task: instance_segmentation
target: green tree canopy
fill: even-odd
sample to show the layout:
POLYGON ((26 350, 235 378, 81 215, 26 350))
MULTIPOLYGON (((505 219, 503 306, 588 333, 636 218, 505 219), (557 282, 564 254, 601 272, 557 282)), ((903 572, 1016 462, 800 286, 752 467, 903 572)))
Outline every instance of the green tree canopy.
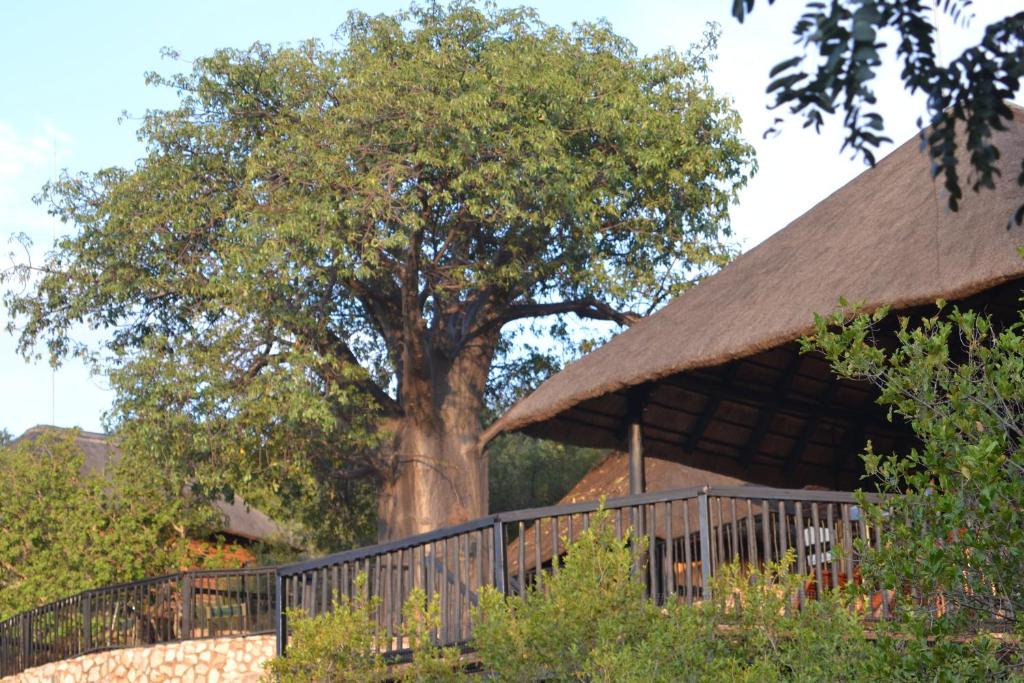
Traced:
MULTIPOLYGON (((1020 80, 1024 73, 1024 12, 1015 12, 986 26, 981 40, 946 62, 942 58, 935 13, 946 13, 956 22, 966 24, 972 20, 972 0, 836 0, 830 3, 811 1, 792 31, 805 51, 780 63, 771 70, 768 92, 774 95, 773 108, 785 108, 804 119, 804 125, 820 129, 826 117, 841 111, 847 134, 844 144, 873 165, 875 149, 891 139, 884 136, 884 123, 872 85, 890 36, 896 47, 896 57, 902 63, 901 78, 908 91, 925 94, 929 120, 918 119, 918 127, 929 124, 923 139, 933 163, 933 173, 943 176, 950 209, 957 210, 963 192, 958 151, 965 147, 969 155, 971 189, 994 188, 1000 151, 991 141, 992 130, 1001 130, 1013 116, 1008 104, 1020 89, 1020 80)), ((732 0, 733 15, 742 22, 754 7, 754 0, 732 0)), ((1019 225, 1024 219, 1024 203, 1013 217, 1019 225)), ((1024 187, 1024 158, 1016 182, 1024 187)))
POLYGON ((491 371, 495 359, 516 359, 529 318, 571 315, 626 325, 728 260, 728 206, 753 169, 753 150, 739 138, 739 116, 707 83, 716 34, 682 55, 669 49, 647 57, 604 24, 579 24, 568 30, 545 24, 529 9, 501 10, 460 1, 448 6, 432 3, 390 16, 351 13, 332 47, 313 40, 294 47, 223 50, 195 61, 189 73, 147 79, 179 93, 178 108, 147 113, 138 133, 148 152, 135 166, 65 177, 47 187, 42 198, 75 232, 59 241, 26 293, 7 296, 8 311, 23 322, 20 343, 25 354, 44 342, 55 360, 77 352, 108 366, 117 395, 113 416, 127 443, 186 464, 195 480, 215 486, 263 481, 319 515, 356 495, 349 482, 370 480, 380 487, 381 536, 405 535, 486 512, 486 465, 478 440, 488 389, 510 381, 491 371), (78 346, 71 335, 80 322, 110 332, 103 350, 78 346))
POLYGON ((0 620, 29 608, 94 587, 177 571, 188 562, 187 532, 204 535, 217 527, 216 511, 194 498, 180 495, 181 488, 174 486, 175 477, 149 466, 135 467, 127 457, 114 471, 109 480, 99 474, 83 472, 83 454, 74 442, 74 431, 47 431, 32 439, 22 439, 0 449, 0 567, 0 620))

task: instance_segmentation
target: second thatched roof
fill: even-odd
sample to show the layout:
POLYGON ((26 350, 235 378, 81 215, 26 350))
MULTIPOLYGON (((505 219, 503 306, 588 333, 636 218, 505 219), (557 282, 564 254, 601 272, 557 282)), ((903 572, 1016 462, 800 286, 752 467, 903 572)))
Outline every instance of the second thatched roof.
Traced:
POLYGON ((932 179, 929 159, 913 138, 783 229, 662 309, 546 381, 485 431, 484 442, 503 432, 520 430, 533 435, 596 447, 623 448, 630 392, 642 387, 655 397, 644 413, 648 453, 772 485, 847 484, 859 476, 847 458, 830 455, 844 442, 854 451, 875 435, 893 447, 910 437, 896 425, 888 426, 865 389, 847 383, 835 388, 823 360, 798 356, 795 341, 812 330, 814 314, 835 311, 841 296, 870 308, 886 305, 904 312, 942 299, 967 302, 1000 315, 1014 317, 1024 275, 1024 229, 1007 225, 1024 196, 1016 181, 1024 151, 1024 109, 1014 107, 1015 119, 993 138, 1002 155, 1002 175, 994 191, 966 192, 959 212, 948 211, 940 180, 932 179))

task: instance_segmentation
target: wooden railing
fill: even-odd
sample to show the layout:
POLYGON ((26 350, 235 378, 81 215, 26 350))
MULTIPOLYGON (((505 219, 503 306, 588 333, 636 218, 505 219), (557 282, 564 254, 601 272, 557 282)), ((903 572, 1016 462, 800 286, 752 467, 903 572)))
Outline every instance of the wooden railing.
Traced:
POLYGON ((96 651, 148 645, 200 638, 273 632, 276 606, 275 568, 265 568, 186 572, 90 590, 18 614, 0 623, 0 675, 11 675, 32 667, 96 651))
MULTIPOLYGON (((490 585, 510 595, 526 595, 530 584, 543 588, 545 578, 558 571, 566 549, 589 525, 600 504, 594 501, 496 514, 421 535, 283 566, 236 570, 187 572, 91 590, 19 614, 0 623, 0 676, 94 651, 210 637, 276 632, 278 653, 288 647, 288 610, 298 608, 313 616, 332 610, 336 596, 354 596, 358 586, 365 597, 378 598, 377 622, 385 633, 385 654, 398 659, 409 653, 402 626, 402 607, 415 587, 440 602, 441 620, 438 642, 465 646, 471 641, 480 588, 490 585)), ((852 493, 745 487, 692 488, 642 494, 605 501, 620 539, 629 528, 649 537, 645 561, 639 566, 651 600, 692 602, 710 597, 711 580, 724 565, 737 561, 754 567, 780 559, 791 548, 797 560, 791 571, 806 576, 799 599, 812 597, 823 588, 857 580, 860 560, 854 541, 881 544, 880 530, 867 526, 852 493)), ((890 601, 884 599, 865 616, 886 616, 890 601)))
MULTIPOLYGON (((288 637, 287 610, 298 608, 313 616, 332 609, 334 596, 354 596, 357 576, 366 575, 363 595, 380 599, 376 617, 385 634, 385 651, 390 656, 404 656, 408 647, 402 628, 402 606, 415 587, 439 601, 441 614, 440 644, 466 645, 471 638, 480 587, 493 586, 508 594, 525 595, 530 584, 543 585, 546 576, 558 571, 565 550, 589 524, 600 503, 596 501, 496 514, 422 535, 278 568, 279 591, 284 609, 277 614, 278 652, 284 653, 288 637)), ((791 571, 808 576, 797 599, 813 597, 821 588, 857 580, 860 560, 854 539, 879 544, 882 535, 865 523, 856 500, 851 493, 747 487, 693 488, 641 494, 605 501, 620 539, 629 528, 650 538, 642 570, 649 597, 660 603, 670 599, 691 602, 710 597, 710 580, 723 565, 737 561, 752 567, 779 560, 791 548, 797 560, 791 571)), ((887 611, 889 602, 883 599, 879 610, 887 611)))

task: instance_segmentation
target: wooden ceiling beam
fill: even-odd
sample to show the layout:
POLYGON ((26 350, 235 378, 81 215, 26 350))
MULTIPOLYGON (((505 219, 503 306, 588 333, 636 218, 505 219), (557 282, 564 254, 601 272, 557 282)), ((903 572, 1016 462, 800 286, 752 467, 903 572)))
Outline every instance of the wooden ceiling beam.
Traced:
MULTIPOLYGON (((688 434, 683 443, 683 452, 693 452, 710 425, 723 399, 723 394, 717 394, 712 396, 707 396, 705 405, 693 429, 688 434)), ((734 361, 728 367, 721 381, 725 385, 730 384, 735 377, 740 361, 734 361)))
POLYGON ((798 437, 786 458, 783 468, 784 476, 791 474, 805 449, 809 440, 816 430, 823 415, 827 415, 832 408, 839 385, 839 381, 834 381, 829 385, 817 411, 812 415, 808 416, 798 437))
MULTIPOLYGON (((822 414, 820 401, 808 400, 798 400, 746 385, 738 386, 728 386, 723 383, 710 381, 698 382, 688 378, 678 376, 661 382, 679 389, 707 396, 715 396, 724 401, 759 409, 763 406, 774 406, 777 413, 785 414, 800 419, 805 419, 816 416, 821 420, 844 424, 864 420, 872 432, 899 438, 905 437, 904 431, 890 423, 878 420, 877 414, 867 421, 862 411, 832 404, 826 414, 822 414)), ((828 386, 837 388, 842 380, 834 379, 828 386)))
MULTIPOLYGON (((758 421, 755 428, 740 454, 739 460, 743 466, 748 466, 759 447, 778 411, 778 404, 772 403, 766 408, 762 408, 758 416, 758 421)), ((801 363, 802 357, 798 352, 791 357, 774 386, 774 393, 779 396, 785 395, 801 363)))

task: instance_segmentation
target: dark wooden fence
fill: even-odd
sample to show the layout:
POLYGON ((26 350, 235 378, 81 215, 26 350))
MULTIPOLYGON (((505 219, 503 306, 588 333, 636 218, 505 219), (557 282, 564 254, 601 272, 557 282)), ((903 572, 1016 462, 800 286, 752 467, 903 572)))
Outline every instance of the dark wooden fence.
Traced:
POLYGON ((0 675, 11 675, 28 668, 96 651, 219 636, 273 633, 276 607, 275 568, 266 568, 185 572, 86 591, 16 615, 0 623, 0 675))
MULTIPOLYGON (((595 501, 502 513, 422 535, 278 568, 279 591, 284 609, 277 614, 278 652, 284 652, 288 637, 287 609, 301 609, 313 616, 331 610, 335 596, 377 598, 377 618, 385 633, 384 650, 390 656, 403 656, 409 647, 402 630, 402 606, 414 588, 421 588, 429 598, 438 598, 441 610, 440 644, 465 645, 471 637, 480 587, 490 585, 509 594, 524 595, 531 584, 542 588, 546 576, 558 571, 565 548, 587 528, 600 505, 595 501), (356 577, 365 574, 365 583, 357 588, 356 577)), ((710 597, 710 580, 723 565, 737 561, 752 567, 779 560, 791 548, 797 560, 790 571, 806 576, 797 599, 811 598, 821 589, 859 580, 856 538, 877 545, 882 535, 865 523, 853 494, 744 486, 688 489, 648 493, 605 501, 620 539, 627 529, 637 530, 649 539, 642 570, 650 598, 662 603, 669 599, 691 602, 710 597)), ((882 590, 878 606, 867 605, 865 617, 886 616, 889 602, 882 590)))
MULTIPOLYGON (((314 616, 331 610, 339 595, 377 600, 376 618, 386 634, 384 649, 389 657, 405 657, 410 646, 402 630, 402 607, 415 587, 440 600, 441 624, 435 639, 444 644, 466 645, 471 639, 481 587, 492 586, 508 594, 525 595, 532 584, 542 589, 546 578, 558 570, 566 549, 590 524, 598 501, 495 514, 422 535, 283 566, 236 570, 187 572, 91 590, 24 612, 0 623, 0 676, 94 651, 210 637, 276 632, 278 652, 285 651, 288 637, 288 609, 299 608, 314 616)), ((710 581, 724 565, 737 561, 754 568, 779 559, 791 548, 796 558, 792 571, 804 576, 798 599, 812 598, 821 589, 859 580, 856 538, 877 545, 882 535, 865 523, 853 494, 745 486, 683 489, 642 494, 605 501, 620 539, 629 528, 649 537, 645 560, 640 566, 651 600, 692 602, 710 597, 710 581)), ((865 610, 866 617, 885 617, 890 607, 887 592, 879 588, 865 610)))

